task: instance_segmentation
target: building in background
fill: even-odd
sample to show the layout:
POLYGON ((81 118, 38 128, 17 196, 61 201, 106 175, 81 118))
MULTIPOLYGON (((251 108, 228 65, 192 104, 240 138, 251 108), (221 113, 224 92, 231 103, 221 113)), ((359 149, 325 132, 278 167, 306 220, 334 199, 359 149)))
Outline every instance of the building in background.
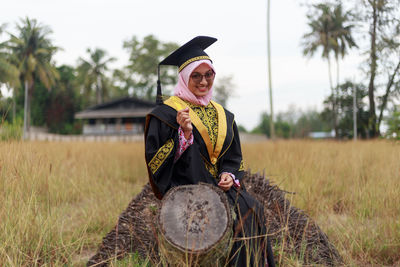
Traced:
POLYGON ((122 135, 141 134, 144 132, 145 116, 155 107, 155 103, 143 100, 141 100, 134 98, 127 97, 94 106, 75 114, 75 118, 84 120, 83 131, 83 135, 122 135))
POLYGON ((309 137, 313 139, 320 139, 335 138, 335 133, 333 129, 332 131, 328 132, 311 132, 309 133, 309 137))

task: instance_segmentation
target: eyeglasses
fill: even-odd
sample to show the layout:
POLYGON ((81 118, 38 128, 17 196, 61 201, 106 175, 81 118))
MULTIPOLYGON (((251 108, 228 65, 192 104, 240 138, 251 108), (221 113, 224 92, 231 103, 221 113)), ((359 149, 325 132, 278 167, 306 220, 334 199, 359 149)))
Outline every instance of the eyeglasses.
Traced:
POLYGON ((203 76, 205 78, 207 82, 210 82, 214 80, 215 75, 214 71, 211 70, 207 72, 204 75, 196 72, 194 73, 190 76, 195 83, 199 83, 203 80, 203 76))

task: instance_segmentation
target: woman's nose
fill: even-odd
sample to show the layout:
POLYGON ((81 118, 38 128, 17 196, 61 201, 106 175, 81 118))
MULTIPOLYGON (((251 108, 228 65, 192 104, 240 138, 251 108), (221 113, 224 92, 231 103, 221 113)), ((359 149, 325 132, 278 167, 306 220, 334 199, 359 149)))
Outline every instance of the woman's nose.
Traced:
POLYGON ((207 85, 208 83, 205 77, 205 75, 202 75, 201 79, 200 84, 203 84, 207 85))

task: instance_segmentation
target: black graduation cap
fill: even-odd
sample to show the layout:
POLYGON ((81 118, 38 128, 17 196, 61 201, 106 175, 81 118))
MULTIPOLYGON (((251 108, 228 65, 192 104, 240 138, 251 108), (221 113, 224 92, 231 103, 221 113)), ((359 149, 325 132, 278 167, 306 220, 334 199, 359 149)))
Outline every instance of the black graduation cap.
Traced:
POLYGON ((160 76, 160 65, 170 65, 179 67, 179 72, 185 67, 189 64, 195 61, 206 59, 211 60, 204 50, 212 44, 218 40, 212 37, 204 36, 197 36, 191 40, 180 47, 163 60, 158 64, 157 96, 156 104, 163 104, 162 98, 160 76))

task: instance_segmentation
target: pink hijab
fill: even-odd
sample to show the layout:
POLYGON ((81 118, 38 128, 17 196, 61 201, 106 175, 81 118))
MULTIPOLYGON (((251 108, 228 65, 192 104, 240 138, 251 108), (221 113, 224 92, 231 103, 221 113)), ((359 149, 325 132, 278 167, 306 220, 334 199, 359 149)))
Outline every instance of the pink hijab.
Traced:
POLYGON ((206 96, 199 97, 195 96, 188 87, 189 78, 195 68, 202 64, 207 64, 215 73, 215 70, 210 60, 199 60, 193 62, 188 65, 179 73, 178 82, 174 90, 174 95, 184 100, 198 105, 205 106, 211 101, 213 88, 212 86, 206 96))

